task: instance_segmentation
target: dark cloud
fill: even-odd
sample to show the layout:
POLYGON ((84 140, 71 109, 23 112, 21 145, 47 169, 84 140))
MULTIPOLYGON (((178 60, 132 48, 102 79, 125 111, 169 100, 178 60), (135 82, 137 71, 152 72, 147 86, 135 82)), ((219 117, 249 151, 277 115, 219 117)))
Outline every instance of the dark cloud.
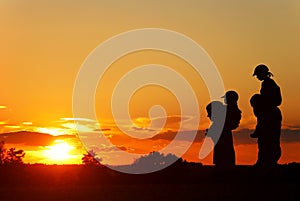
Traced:
POLYGON ((53 136, 49 134, 39 133, 35 132, 21 131, 20 132, 6 133, 0 134, 0 139, 1 141, 5 141, 5 143, 12 144, 21 144, 29 146, 46 146, 50 145, 56 140, 62 139, 60 140, 67 139, 73 139, 77 137, 73 135, 67 135, 53 136))
MULTIPOLYGON (((245 129, 242 130, 234 132, 233 137, 234 135, 234 143, 235 145, 246 144, 255 144, 257 143, 257 139, 250 138, 250 134, 253 133, 253 130, 245 129)), ((281 142, 287 143, 300 142, 300 130, 296 130, 282 129, 281 138, 281 142)))
MULTIPOLYGON (((250 138, 250 134, 253 133, 253 130, 245 129, 243 129, 238 131, 234 131, 233 134, 234 144, 237 145, 255 144, 257 143, 257 139, 250 138)), ((300 130, 295 130, 283 129, 282 131, 281 138, 281 142, 289 143, 296 142, 300 142, 300 130)), ((174 140, 176 135, 177 135, 177 132, 173 131, 169 131, 159 134, 156 135, 150 139, 155 140, 166 140, 170 141, 174 140)), ((183 131, 181 137, 178 138, 178 140, 187 141, 191 138, 191 135, 193 135, 193 131, 183 131)), ((205 131, 201 130, 199 130, 194 141, 195 142, 202 142, 205 137, 205 131)))
POLYGON ((154 132, 157 130, 147 128, 135 127, 131 127, 132 130, 137 131, 141 131, 150 132, 154 132))
POLYGON ((198 131, 183 131, 179 133, 175 131, 169 131, 159 134, 156 135, 152 138, 150 139, 155 140, 166 140, 170 141, 174 140, 177 135, 178 135, 177 140, 186 141, 191 141, 192 136, 194 136, 195 132, 196 132, 196 136, 194 140, 194 142, 202 142, 205 137, 205 131, 199 130, 198 131))
MULTIPOLYGON (((52 144, 56 140, 72 140, 72 142, 75 140, 80 142, 75 135, 68 135, 54 136, 47 134, 33 132, 23 131, 19 131, 21 132, 7 133, 0 134, 0 141, 4 141, 8 144, 21 144, 29 146, 47 146, 52 144)), ((190 141, 191 137, 194 135, 194 131, 183 131, 179 134, 175 131, 169 131, 158 134, 149 139, 154 141, 157 140, 163 140, 170 141, 174 140, 178 134, 177 140, 186 141, 190 141)), ((243 129, 238 131, 233 132, 234 145, 240 145, 255 144, 257 143, 257 139, 250 138, 250 134, 254 131, 247 129, 243 129)), ((286 143, 300 142, 300 130, 296 130, 282 129, 281 142, 286 143)), ((205 137, 205 131, 201 130, 198 130, 194 141, 195 142, 201 143, 205 137)), ((125 140, 126 143, 131 138, 125 135, 116 135, 112 138, 117 138, 117 140, 125 140)), ((117 149, 113 147, 105 147, 100 150, 94 150, 99 152, 104 151, 116 151, 117 149)), ((118 148, 127 152, 130 148, 123 146, 119 146, 118 148)))
POLYGON ((111 129, 109 128, 103 128, 99 129, 94 129, 94 131, 102 132, 107 131, 111 131, 111 129))
POLYGON ((300 130, 282 130, 281 141, 284 142, 300 142, 300 130))
POLYGON ((164 123, 165 121, 165 127, 169 128, 173 128, 180 125, 183 121, 188 121, 192 119, 193 119, 193 117, 187 116, 179 116, 175 115, 173 116, 161 117, 152 119, 152 123, 151 121, 153 127, 158 127, 164 123))
POLYGON ((234 145, 242 145, 253 144, 257 144, 257 139, 253 138, 250 138, 250 134, 253 133, 253 130, 245 129, 241 129, 243 130, 235 131, 234 130, 233 134, 234 145))
POLYGON ((130 148, 123 146, 113 146, 105 147, 91 146, 90 149, 91 150, 95 151, 97 153, 101 153, 114 152, 122 150, 123 151, 128 151, 130 148))

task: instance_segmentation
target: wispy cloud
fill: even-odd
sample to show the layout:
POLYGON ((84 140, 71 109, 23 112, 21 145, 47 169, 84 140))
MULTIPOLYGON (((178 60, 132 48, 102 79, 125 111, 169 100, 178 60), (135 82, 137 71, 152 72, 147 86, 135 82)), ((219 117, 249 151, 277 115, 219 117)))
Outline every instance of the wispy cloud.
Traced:
POLYGON ((88 122, 97 123, 97 121, 95 120, 90 119, 86 118, 60 118, 61 120, 66 121, 75 121, 84 122, 88 122))
POLYGON ((74 132, 72 133, 83 132, 92 132, 98 129, 99 129, 99 122, 95 120, 84 118, 60 118, 61 122, 60 123, 62 127, 70 129, 74 132))
POLYGON ((287 123, 283 123, 282 127, 283 129, 292 130, 299 130, 300 132, 300 125, 287 123))
POLYGON ((22 122, 22 125, 27 125, 25 126, 33 125, 33 123, 31 122, 22 122))

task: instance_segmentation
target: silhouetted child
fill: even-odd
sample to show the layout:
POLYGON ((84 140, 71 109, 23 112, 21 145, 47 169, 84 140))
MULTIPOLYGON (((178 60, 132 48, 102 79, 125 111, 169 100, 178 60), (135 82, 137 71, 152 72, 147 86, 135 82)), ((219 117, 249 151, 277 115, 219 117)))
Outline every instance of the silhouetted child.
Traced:
POLYGON ((263 106, 262 98, 260 94, 255 94, 251 97, 250 102, 250 103, 253 108, 253 112, 257 119, 257 123, 255 131, 251 134, 250 135, 251 138, 258 138, 261 134, 263 132, 262 129, 262 123, 263 113, 263 109, 262 104, 263 106))
POLYGON ((237 100, 238 102, 239 97, 237 93, 237 92, 230 90, 231 91, 227 91, 225 95, 221 98, 224 98, 224 101, 227 105, 227 110, 226 115, 227 113, 226 122, 226 127, 230 128, 230 130, 234 130, 235 129, 239 126, 241 118, 241 111, 238 107, 237 100))
MULTIPOLYGON (((214 132, 223 131, 221 130, 224 126, 225 121, 226 120, 221 118, 223 117, 225 118, 226 116, 225 111, 226 113, 226 107, 222 102, 218 101, 213 101, 206 106, 207 116, 211 121, 212 123, 209 129, 207 129, 205 134, 207 135, 210 128, 211 132, 212 133, 216 133, 214 132), (212 116, 212 108, 214 108, 214 113, 212 116)), ((214 140, 212 141, 218 141, 213 138, 216 136, 208 136, 210 137, 214 140)))

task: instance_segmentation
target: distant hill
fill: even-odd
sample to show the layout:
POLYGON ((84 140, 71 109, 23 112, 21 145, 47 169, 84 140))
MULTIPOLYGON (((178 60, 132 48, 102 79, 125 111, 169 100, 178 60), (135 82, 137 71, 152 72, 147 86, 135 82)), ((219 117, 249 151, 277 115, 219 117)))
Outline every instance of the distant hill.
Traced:
POLYGON ((25 131, 18 131, 20 132, 16 132, 6 133, 0 134, 0 141, 5 141, 5 143, 12 144, 21 144, 31 146, 46 146, 50 144, 54 141, 59 139, 72 138, 76 138, 76 136, 72 135, 65 135, 55 136, 48 134, 35 132, 25 131))

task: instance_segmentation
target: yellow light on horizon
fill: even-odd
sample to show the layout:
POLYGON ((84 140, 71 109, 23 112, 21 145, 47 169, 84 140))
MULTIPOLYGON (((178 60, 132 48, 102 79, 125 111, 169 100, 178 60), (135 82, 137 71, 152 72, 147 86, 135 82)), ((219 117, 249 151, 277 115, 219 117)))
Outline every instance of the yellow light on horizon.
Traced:
POLYGON ((96 123, 93 125, 86 125, 78 123, 74 124, 75 123, 65 123, 61 124, 61 126, 66 128, 69 129, 70 133, 70 134, 80 132, 84 132, 88 133, 89 132, 93 132, 97 129, 96 124, 96 123))
POLYGON ((68 129, 57 128, 53 127, 45 128, 47 127, 37 127, 32 129, 36 132, 48 134, 55 136, 70 134, 73 134, 71 133, 70 133, 68 129))
POLYGON ((43 156, 46 157, 49 162, 60 163, 65 163, 63 162, 73 158, 72 154, 70 154, 70 151, 74 149, 75 149, 75 147, 70 145, 66 142, 63 140, 54 140, 55 144, 51 146, 47 146, 46 148, 47 149, 43 151, 43 156))
POLYGON ((147 117, 140 117, 136 118, 133 120, 136 125, 140 127, 145 128, 149 126, 151 122, 151 120, 147 117))
POLYGON ((24 122, 21 124, 26 125, 32 125, 34 123, 30 122, 24 122))
POLYGON ((14 125, 8 125, 4 126, 5 128, 12 129, 20 129, 21 127, 22 126, 14 125))

